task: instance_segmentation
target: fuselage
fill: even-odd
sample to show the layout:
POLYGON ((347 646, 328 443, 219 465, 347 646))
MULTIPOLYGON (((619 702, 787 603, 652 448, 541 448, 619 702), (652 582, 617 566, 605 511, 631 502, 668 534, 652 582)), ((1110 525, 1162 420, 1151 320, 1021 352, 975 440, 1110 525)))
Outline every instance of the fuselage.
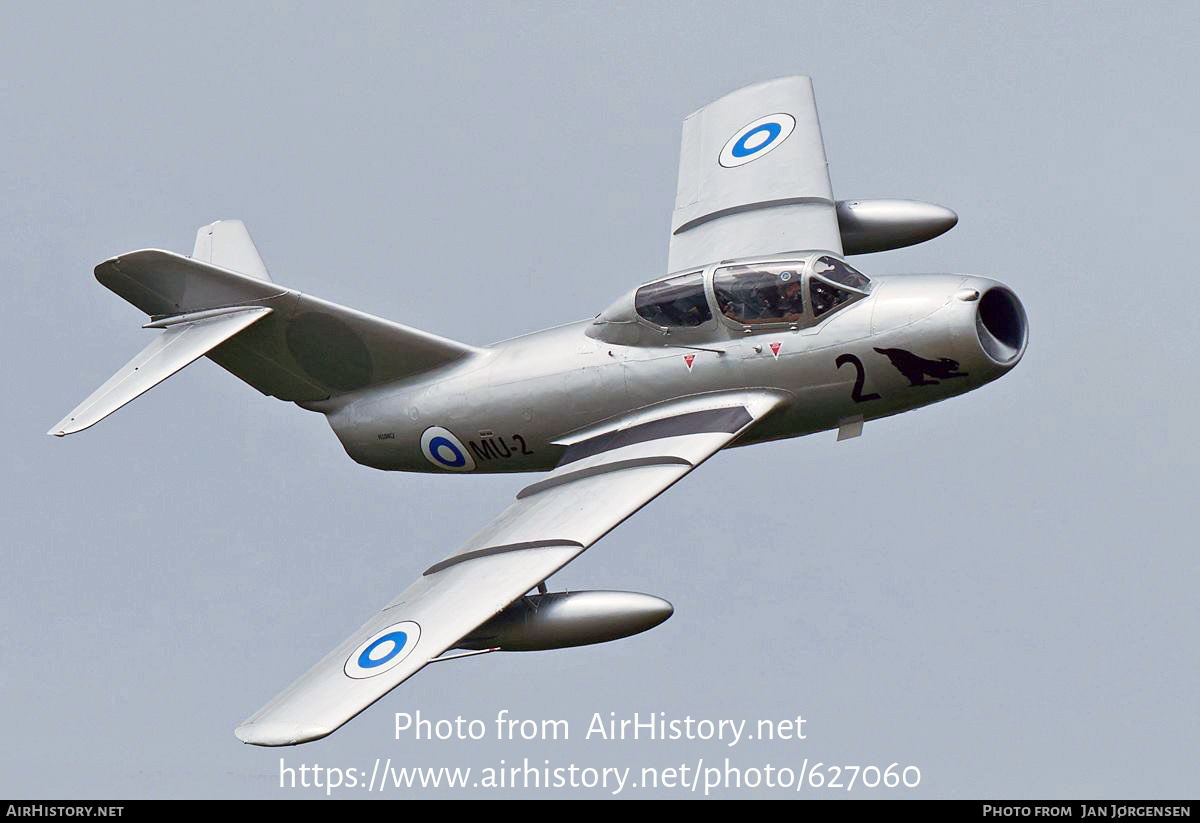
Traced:
MULTIPOLYGON (((504 472, 544 471, 555 467, 565 447, 556 442, 568 434, 640 408, 684 396, 751 387, 771 388, 787 393, 789 401, 737 441, 739 445, 805 435, 896 414, 967 392, 1003 375, 1021 359, 1027 339, 1026 315, 1014 294, 995 280, 969 275, 935 274, 874 277, 865 296, 814 323, 753 329, 717 315, 712 333, 643 335, 631 344, 614 343, 614 335, 595 332, 602 318, 576 322, 496 343, 475 357, 412 380, 374 388, 342 399, 335 408, 321 409, 353 460, 384 470, 504 472)), ((708 270, 707 294, 712 301, 712 269, 708 270)))

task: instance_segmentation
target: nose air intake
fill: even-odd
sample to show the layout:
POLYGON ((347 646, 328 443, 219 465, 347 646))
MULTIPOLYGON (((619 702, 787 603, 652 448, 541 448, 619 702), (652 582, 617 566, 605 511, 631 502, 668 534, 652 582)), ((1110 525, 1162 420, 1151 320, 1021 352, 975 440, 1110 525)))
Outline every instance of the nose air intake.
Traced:
POLYGON ((984 350, 993 360, 1002 365, 1014 365, 1023 353, 1027 342, 1028 326, 1026 315, 1022 305, 1014 293, 1007 288, 995 286, 986 291, 979 300, 976 318, 976 329, 979 340, 984 350))

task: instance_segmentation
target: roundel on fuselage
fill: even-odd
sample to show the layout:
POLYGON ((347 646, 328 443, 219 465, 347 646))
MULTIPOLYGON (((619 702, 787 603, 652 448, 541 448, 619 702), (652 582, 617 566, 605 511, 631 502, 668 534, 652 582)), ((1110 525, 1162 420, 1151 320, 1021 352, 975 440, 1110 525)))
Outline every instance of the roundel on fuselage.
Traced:
POLYGON ((737 167, 763 156, 776 148, 785 141, 795 128, 796 121, 791 115, 784 113, 776 113, 757 119, 738 130, 725 144, 719 156, 720 165, 727 168, 737 167))
POLYGON ((434 465, 445 470, 465 472, 474 470, 476 465, 468 450, 455 435, 443 427, 434 426, 427 429, 421 437, 421 448, 426 459, 434 465))

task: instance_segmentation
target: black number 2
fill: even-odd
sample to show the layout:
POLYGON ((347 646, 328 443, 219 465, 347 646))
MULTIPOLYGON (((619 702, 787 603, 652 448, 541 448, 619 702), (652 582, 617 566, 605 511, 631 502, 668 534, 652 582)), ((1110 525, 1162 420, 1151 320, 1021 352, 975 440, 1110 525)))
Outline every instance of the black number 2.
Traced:
POLYGON ((853 354, 845 353, 837 357, 835 363, 838 369, 847 364, 852 364, 856 371, 856 379, 850 397, 856 402, 864 402, 879 399, 880 395, 876 393, 862 395, 865 379, 865 369, 859 358, 853 354))

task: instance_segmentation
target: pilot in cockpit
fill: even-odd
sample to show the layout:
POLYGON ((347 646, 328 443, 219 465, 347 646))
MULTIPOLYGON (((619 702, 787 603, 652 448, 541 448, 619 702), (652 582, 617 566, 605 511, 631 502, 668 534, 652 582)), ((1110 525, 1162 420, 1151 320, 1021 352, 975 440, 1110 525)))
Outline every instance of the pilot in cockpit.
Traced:
MULTIPOLYGON (((801 280, 797 273, 792 278, 785 282, 781 291, 783 315, 782 320, 789 322, 795 322, 803 317, 803 292, 801 280)), ((783 274, 790 274, 788 271, 783 274)))

